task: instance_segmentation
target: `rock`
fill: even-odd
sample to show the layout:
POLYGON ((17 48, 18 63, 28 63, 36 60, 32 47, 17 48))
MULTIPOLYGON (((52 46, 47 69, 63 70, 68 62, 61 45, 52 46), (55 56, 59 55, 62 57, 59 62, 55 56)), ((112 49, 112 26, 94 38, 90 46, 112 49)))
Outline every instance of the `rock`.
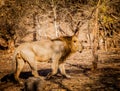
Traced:
POLYGON ((45 81, 40 79, 41 78, 35 77, 31 77, 27 79, 24 84, 24 90, 22 91, 44 91, 45 87, 45 81))

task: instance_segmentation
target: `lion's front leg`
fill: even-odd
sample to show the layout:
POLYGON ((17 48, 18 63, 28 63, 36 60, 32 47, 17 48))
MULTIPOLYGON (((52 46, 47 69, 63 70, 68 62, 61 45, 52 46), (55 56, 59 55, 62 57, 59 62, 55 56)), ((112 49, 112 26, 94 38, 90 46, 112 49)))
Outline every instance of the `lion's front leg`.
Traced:
POLYGON ((60 64, 59 63, 59 67, 61 74, 67 78, 71 78, 71 76, 67 74, 65 70, 65 65, 64 67, 65 63, 64 62, 60 64))
POLYGON ((52 76, 57 74, 58 70, 58 61, 54 60, 56 61, 53 61, 52 66, 52 72, 47 75, 47 79, 50 79, 52 76))

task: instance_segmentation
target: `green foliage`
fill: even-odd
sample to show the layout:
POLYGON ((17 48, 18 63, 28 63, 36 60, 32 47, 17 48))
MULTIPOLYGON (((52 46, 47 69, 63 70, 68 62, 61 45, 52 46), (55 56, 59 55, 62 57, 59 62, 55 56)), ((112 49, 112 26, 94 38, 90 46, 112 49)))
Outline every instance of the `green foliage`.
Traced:
POLYGON ((101 23, 100 24, 100 28, 101 26, 103 30, 108 32, 106 33, 111 36, 113 36, 116 31, 120 30, 119 29, 118 27, 117 29, 117 26, 120 22, 119 23, 120 19, 119 17, 120 13, 118 9, 120 6, 119 5, 120 1, 119 0, 113 1, 115 0, 102 0, 101 2, 101 6, 99 8, 99 20, 101 23), (111 32, 112 30, 112 34, 111 32), (114 30, 114 33, 113 32, 114 30))

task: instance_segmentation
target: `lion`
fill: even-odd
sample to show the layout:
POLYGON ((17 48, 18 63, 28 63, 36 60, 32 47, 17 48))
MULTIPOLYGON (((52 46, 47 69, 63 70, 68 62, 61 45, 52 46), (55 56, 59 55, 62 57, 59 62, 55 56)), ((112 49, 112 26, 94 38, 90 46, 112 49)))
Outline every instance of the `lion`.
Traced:
POLYGON ((47 76, 48 79, 52 76, 57 74, 59 68, 61 74, 66 77, 69 78, 71 77, 66 73, 64 65, 65 63, 66 58, 70 56, 71 54, 76 52, 77 51, 82 52, 83 48, 83 47, 76 34, 72 35, 74 36, 65 36, 54 39, 45 39, 38 41, 30 42, 21 44, 21 45, 17 47, 14 53, 14 57, 13 55, 14 61, 16 61, 16 69, 14 73, 14 77, 17 82, 21 83, 20 78, 19 80, 19 76, 22 70, 25 63, 28 63, 32 71, 32 75, 35 77, 38 77, 43 78, 41 77, 40 77, 37 71, 37 64, 38 60, 40 62, 49 62, 47 61, 52 60, 51 66, 52 72, 50 72, 47 76))

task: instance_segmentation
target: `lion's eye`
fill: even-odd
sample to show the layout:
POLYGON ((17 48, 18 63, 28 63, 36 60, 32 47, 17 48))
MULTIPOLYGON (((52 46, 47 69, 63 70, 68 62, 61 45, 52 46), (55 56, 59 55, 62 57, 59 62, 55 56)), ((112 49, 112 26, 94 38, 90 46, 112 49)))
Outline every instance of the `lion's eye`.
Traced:
POLYGON ((73 42, 76 43, 75 39, 73 42))

